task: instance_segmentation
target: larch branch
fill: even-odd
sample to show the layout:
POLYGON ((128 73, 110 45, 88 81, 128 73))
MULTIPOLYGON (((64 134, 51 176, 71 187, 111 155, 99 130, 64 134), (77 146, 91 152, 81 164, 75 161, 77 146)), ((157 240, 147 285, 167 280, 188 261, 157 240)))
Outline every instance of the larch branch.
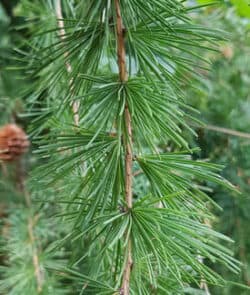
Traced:
MULTIPOLYGON (((28 222, 28 234, 32 249, 32 258, 37 286, 37 293, 39 294, 42 292, 43 286, 44 281, 43 274, 39 261, 38 251, 37 248, 35 239, 34 228, 37 217, 29 217, 28 222)), ((17 179, 17 183, 19 191, 23 194, 25 199, 26 205, 30 209, 32 205, 32 201, 29 193, 26 188, 25 181, 24 171, 21 159, 18 159, 17 166, 16 165, 18 178, 17 179)))
MULTIPOLYGON (((133 158, 132 143, 132 127, 131 116, 128 105, 126 102, 124 112, 126 129, 127 133, 127 137, 125 143, 125 197, 127 206, 127 210, 132 209, 132 182, 133 178, 132 171, 133 158)), ((126 53, 124 35, 124 31, 122 18, 119 0, 115 0, 116 20, 117 47, 117 55, 119 71, 119 76, 121 83, 127 83, 128 77, 126 66, 126 53)), ((130 291, 130 280, 132 265, 132 250, 131 239, 129 239, 128 242, 125 255, 126 259, 126 263, 123 275, 121 290, 121 294, 125 295, 129 295, 130 291)))

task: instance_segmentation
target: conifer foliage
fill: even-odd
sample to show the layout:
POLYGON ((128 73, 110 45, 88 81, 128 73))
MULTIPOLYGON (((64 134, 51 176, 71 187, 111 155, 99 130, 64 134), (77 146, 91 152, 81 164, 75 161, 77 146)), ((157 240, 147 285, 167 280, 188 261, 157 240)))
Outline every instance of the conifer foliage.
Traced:
POLYGON ((204 224, 204 220, 214 217, 207 209, 209 203, 213 204, 204 188, 208 181, 231 188, 231 184, 218 175, 222 167, 203 161, 192 160, 192 151, 182 133, 183 128, 195 133, 188 125, 194 118, 195 111, 186 102, 182 85, 198 78, 195 71, 206 66, 206 61, 198 55, 199 50, 213 50, 221 36, 221 32, 196 25, 188 14, 198 8, 187 5, 186 1, 170 0, 121 0, 45 1, 23 1, 24 12, 29 9, 31 39, 29 53, 18 52, 25 61, 26 75, 32 75, 33 82, 26 95, 31 110, 35 118, 31 127, 33 136, 37 138, 40 146, 37 152, 42 157, 43 165, 37 168, 32 182, 54 190, 53 202, 58 206, 60 222, 67 224, 68 231, 62 241, 58 240, 57 248, 70 243, 71 257, 68 268, 53 269, 64 276, 65 282, 70 281, 81 294, 182 294, 190 292, 191 286, 199 288, 201 283, 221 285, 225 283, 222 277, 211 270, 206 263, 220 263, 234 272, 238 271, 239 264, 232 257, 232 252, 222 245, 231 240, 204 224), (138 172, 143 177, 144 192, 136 190, 138 172), (164 148, 166 144, 176 151, 164 148))

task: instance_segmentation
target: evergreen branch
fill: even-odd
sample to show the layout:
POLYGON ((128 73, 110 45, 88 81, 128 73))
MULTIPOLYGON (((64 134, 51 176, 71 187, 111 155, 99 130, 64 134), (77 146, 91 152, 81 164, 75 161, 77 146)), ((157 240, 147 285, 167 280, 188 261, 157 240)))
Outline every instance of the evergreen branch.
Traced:
MULTIPOLYGON (((63 18, 62 11, 61 0, 55 0, 55 7, 56 15, 58 19, 59 35, 63 43, 63 41, 66 35, 63 18)), ((74 118, 75 125, 78 126, 79 126, 79 109, 80 105, 79 100, 77 100, 73 102, 72 106, 74 118)), ((72 68, 71 64, 67 59, 69 55, 69 52, 65 50, 64 55, 65 59, 65 63, 66 69, 69 74, 72 72, 72 68)), ((70 89, 73 89, 74 87, 73 82, 73 78, 71 78, 69 83, 70 89)))
MULTIPOLYGON (((126 130, 128 138, 125 144, 125 199, 126 197, 127 210, 130 210, 132 207, 132 166, 133 162, 132 149, 132 135, 131 116, 127 102, 126 102, 124 111, 125 119, 126 130)), ((117 55, 118 59, 119 75, 121 83, 127 83, 128 77, 126 66, 126 56, 124 35, 124 31, 119 0, 115 0, 116 20, 117 47, 117 55)), ((126 261, 125 269, 124 269, 122 285, 121 290, 121 294, 129 295, 130 291, 130 278, 132 267, 132 250, 131 239, 129 238, 125 255, 126 261)))
MULTIPOLYGON (((36 216, 30 216, 28 219, 28 226, 27 224, 28 229, 28 233, 32 249, 32 258, 34 269, 37 286, 37 291, 39 295, 41 293, 43 289, 43 285, 44 281, 42 271, 40 267, 40 264, 38 255, 38 251, 36 245, 34 231, 34 226, 36 222, 35 217, 36 216)), ((17 179, 19 189, 23 194, 25 198, 26 205, 29 210, 32 206, 32 203, 30 195, 25 186, 25 182, 22 164, 21 160, 17 161, 17 165, 18 181, 17 179)))
MULTIPOLYGON (((210 182, 232 188, 230 184, 217 174, 220 170, 220 166, 194 160, 185 153, 163 153, 161 142, 171 141, 174 146, 184 147, 190 152, 188 144, 183 136, 182 127, 193 132, 186 122, 187 118, 196 121, 189 113, 192 109, 184 103, 182 89, 183 82, 195 78, 193 67, 206 67, 206 60, 199 56, 199 51, 210 47, 217 39, 216 32, 193 24, 189 20, 185 6, 178 0, 130 0, 62 1, 54 0, 57 18, 52 14, 55 29, 47 30, 44 35, 53 38, 47 42, 35 41, 35 57, 31 62, 31 71, 37 79, 33 100, 41 100, 48 96, 48 111, 43 112, 36 125, 46 118, 49 131, 44 135, 40 154, 45 155, 44 164, 35 175, 41 183, 52 185, 55 206, 61 204, 63 210, 56 215, 63 216, 73 229, 56 247, 67 241, 78 244, 85 248, 72 247, 72 265, 77 268, 77 273, 70 273, 69 279, 77 284, 80 294, 118 294, 122 295, 137 294, 184 294, 184 285, 195 283, 198 287, 201 281, 219 285, 224 284, 224 280, 196 258, 199 254, 210 262, 223 264, 234 272, 238 272, 238 262, 231 258, 232 253, 218 243, 230 240, 202 224, 204 216, 210 217, 206 202, 211 199, 203 191, 203 184, 210 182), (72 119, 67 110, 80 100, 84 98, 84 108, 81 114, 81 123, 86 129, 77 127, 72 129, 72 119), (145 182, 145 190, 139 192, 136 187, 140 179, 145 182), (61 128, 65 124, 70 126, 67 133, 61 128), (137 171, 132 174, 133 160, 137 171), (142 170, 143 176, 134 179, 142 170), (119 69, 119 80, 116 75, 119 69)), ((38 259, 33 259, 33 264, 39 265, 38 259)), ((31 219, 30 228, 35 226, 31 219)))

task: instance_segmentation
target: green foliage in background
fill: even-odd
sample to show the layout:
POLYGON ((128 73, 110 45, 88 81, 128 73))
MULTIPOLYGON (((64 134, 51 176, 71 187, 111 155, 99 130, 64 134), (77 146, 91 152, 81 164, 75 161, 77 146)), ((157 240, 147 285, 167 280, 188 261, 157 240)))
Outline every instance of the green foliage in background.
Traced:
MULTIPOLYGON (((235 249, 237 256, 244 264, 239 282, 249 285, 250 280, 250 270, 249 217, 250 169, 250 141, 249 137, 250 123, 249 119, 250 113, 250 98, 249 94, 250 72, 250 52, 249 47, 250 43, 249 26, 249 20, 243 19, 237 14, 237 9, 229 8, 220 13, 216 10, 209 16, 211 18, 203 21, 213 22, 215 26, 231 33, 229 41, 221 45, 220 49, 221 53, 210 57, 212 60, 211 72, 205 73, 204 86, 197 92, 191 91, 190 96, 194 105, 200 109, 202 113, 203 119, 209 126, 211 125, 216 128, 212 130, 206 129, 199 129, 199 138, 198 142, 202 149, 201 157, 207 157, 217 163, 225 164, 224 176, 239 188, 241 195, 229 194, 224 190, 222 190, 217 187, 212 195, 215 201, 224 208, 221 218, 217 219, 213 226, 231 237, 235 240, 235 249), (244 132, 247 137, 234 136, 230 130, 244 132), (230 129, 229 134, 226 134, 216 127, 222 127, 230 129)), ((249 290, 243 290, 235 286, 228 286, 222 290, 212 290, 212 294, 248 294, 249 290)), ((231 280, 239 279, 229 273, 223 271, 223 276, 231 280)))

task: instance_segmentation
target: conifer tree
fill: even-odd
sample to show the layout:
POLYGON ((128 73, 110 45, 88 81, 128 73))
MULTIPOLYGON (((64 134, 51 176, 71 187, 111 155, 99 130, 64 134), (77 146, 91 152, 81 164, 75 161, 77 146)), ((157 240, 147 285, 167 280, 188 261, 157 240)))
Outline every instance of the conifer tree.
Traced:
POLYGON ((198 7, 189 7, 187 1, 169 0, 98 0, 32 1, 22 0, 23 14, 30 10, 28 27, 32 38, 28 44, 23 45, 25 49, 19 50, 27 77, 33 81, 25 94, 31 114, 35 117, 31 127, 33 139, 38 141, 42 164, 35 172, 35 176, 30 182, 31 187, 39 186, 44 194, 43 200, 58 210, 57 222, 65 225, 64 238, 56 240, 56 247, 51 247, 51 253, 67 245, 71 258, 67 267, 49 267, 50 272, 56 271, 62 277, 61 282, 69 282, 81 294, 181 294, 194 292, 193 287, 199 288, 201 284, 223 285, 225 281, 206 264, 219 263, 236 273, 240 267, 224 243, 231 240, 204 224, 204 219, 214 218, 208 209, 208 204, 216 206, 206 193, 205 184, 211 182, 233 189, 232 185, 218 175, 222 167, 205 161, 192 160, 193 152, 182 133, 183 128, 194 134, 189 125, 189 121, 195 121, 195 111, 187 104, 182 85, 199 79, 196 71, 206 66, 206 61, 196 53, 200 50, 214 50, 222 32, 197 25, 188 15, 198 7), (136 190, 138 175, 143 182, 143 191, 136 190), (53 192, 52 200, 45 196, 48 190, 53 192))
POLYGON ((13 72, 9 70, 9 67, 16 65, 16 60, 12 58, 14 53, 10 49, 16 45, 21 38, 23 31, 15 31, 12 26, 16 26, 18 21, 13 12, 14 6, 19 1, 7 1, 2 4, 0 1, 0 49, 1 53, 0 64, 0 108, 1 112, 0 119, 0 194, 1 198, 0 211, 1 220, 0 225, 1 236, 0 243, 1 262, 0 269, 0 294, 47 294, 65 294, 68 289, 66 286, 62 287, 59 280, 48 272, 48 266, 62 266, 66 257, 65 252, 62 256, 62 251, 48 251, 54 240, 59 239, 61 231, 58 225, 56 230, 52 230, 55 226, 48 218, 47 210, 40 211, 38 206, 32 200, 35 195, 39 194, 39 190, 36 185, 35 191, 29 191, 26 182, 27 170, 29 165, 28 160, 31 155, 24 155, 28 151, 29 141, 26 134, 19 126, 26 125, 25 119, 19 117, 19 113, 23 111, 25 102, 21 100, 20 94, 22 90, 26 85, 24 80, 19 78, 23 70, 13 72))

